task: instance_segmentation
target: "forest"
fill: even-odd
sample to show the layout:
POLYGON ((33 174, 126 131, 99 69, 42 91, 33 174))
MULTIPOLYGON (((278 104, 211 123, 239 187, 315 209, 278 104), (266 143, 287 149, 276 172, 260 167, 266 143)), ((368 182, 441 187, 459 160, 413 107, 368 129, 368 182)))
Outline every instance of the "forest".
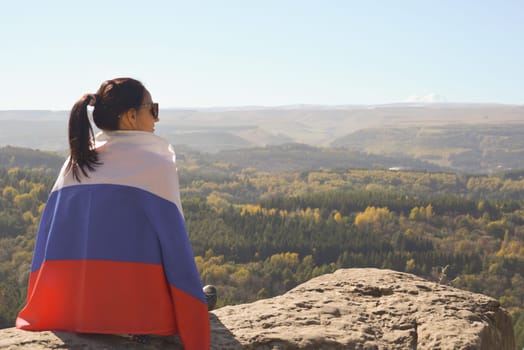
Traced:
MULTIPOLYGON (((219 291, 219 306, 247 302, 278 295, 311 278, 340 268, 363 267, 379 267, 412 273, 430 280, 495 297, 512 315, 518 346, 524 345, 524 171, 510 171, 489 176, 420 171, 397 171, 382 169, 357 169, 348 167, 270 172, 223 161, 203 159, 188 153, 179 158, 180 182, 188 231, 203 284, 215 284, 219 291)), ((25 301, 26 286, 38 222, 57 171, 56 166, 22 166, 13 158, 0 169, 0 328, 12 327, 18 311, 25 301)))

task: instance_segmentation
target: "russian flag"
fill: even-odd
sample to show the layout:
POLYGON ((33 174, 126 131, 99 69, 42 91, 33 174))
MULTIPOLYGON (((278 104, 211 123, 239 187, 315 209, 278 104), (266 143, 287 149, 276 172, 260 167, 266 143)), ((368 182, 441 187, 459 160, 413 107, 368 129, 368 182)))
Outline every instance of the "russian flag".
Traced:
POLYGON ((187 234, 181 206, 175 157, 172 147, 167 141, 151 133, 138 131, 114 131, 97 134, 97 151, 102 164, 79 183, 63 167, 46 204, 38 230, 28 287, 27 303, 18 316, 15 327, 26 330, 56 330, 83 333, 179 335, 186 349, 208 349, 210 345, 210 327, 206 301, 187 234))

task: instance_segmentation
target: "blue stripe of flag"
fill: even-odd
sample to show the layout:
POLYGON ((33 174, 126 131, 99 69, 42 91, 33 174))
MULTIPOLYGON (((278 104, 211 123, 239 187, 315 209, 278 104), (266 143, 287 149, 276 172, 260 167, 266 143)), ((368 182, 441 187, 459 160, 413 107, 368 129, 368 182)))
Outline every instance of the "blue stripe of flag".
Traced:
POLYGON ((84 185, 66 187, 51 193, 45 208, 40 225, 31 270, 36 272, 44 261, 55 260, 101 260, 155 264, 163 264, 167 278, 170 284, 198 298, 205 302, 191 247, 188 239, 184 220, 175 204, 148 192, 134 187, 109 184, 84 185))

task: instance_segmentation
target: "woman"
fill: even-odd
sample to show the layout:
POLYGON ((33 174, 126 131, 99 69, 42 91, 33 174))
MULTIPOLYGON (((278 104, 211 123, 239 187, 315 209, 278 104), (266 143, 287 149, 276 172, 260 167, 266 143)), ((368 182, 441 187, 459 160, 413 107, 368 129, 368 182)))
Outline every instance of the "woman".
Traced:
POLYGON ((208 349, 210 335, 208 310, 186 231, 180 200, 175 155, 167 141, 153 134, 155 124, 158 120, 158 104, 153 102, 150 94, 139 81, 129 78, 119 78, 104 82, 95 95, 84 95, 72 108, 69 121, 70 156, 61 171, 49 197, 39 227, 29 281, 27 303, 18 315, 16 327, 27 330, 56 330, 85 333, 179 335, 186 349, 208 349), (87 111, 88 105, 93 106, 93 119, 97 127, 103 131, 95 139, 87 111))

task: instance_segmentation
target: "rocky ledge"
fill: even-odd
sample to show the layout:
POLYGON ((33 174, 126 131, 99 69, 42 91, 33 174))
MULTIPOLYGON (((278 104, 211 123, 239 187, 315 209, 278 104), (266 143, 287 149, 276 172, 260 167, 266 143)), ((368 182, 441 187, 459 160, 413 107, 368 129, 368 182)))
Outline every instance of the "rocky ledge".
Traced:
MULTIPOLYGON (((428 281, 413 275, 389 270, 364 268, 360 269, 343 269, 313 279, 280 296, 251 303, 220 308, 210 313, 212 333, 212 349, 367 349, 422 349, 515 350, 515 342, 511 319, 507 312, 492 298, 428 281)), ((26 332, 10 328, 0 330, 0 350, 25 349, 182 349, 177 337, 154 337, 150 345, 135 344, 128 337, 108 335, 81 335, 59 332, 26 332)))

